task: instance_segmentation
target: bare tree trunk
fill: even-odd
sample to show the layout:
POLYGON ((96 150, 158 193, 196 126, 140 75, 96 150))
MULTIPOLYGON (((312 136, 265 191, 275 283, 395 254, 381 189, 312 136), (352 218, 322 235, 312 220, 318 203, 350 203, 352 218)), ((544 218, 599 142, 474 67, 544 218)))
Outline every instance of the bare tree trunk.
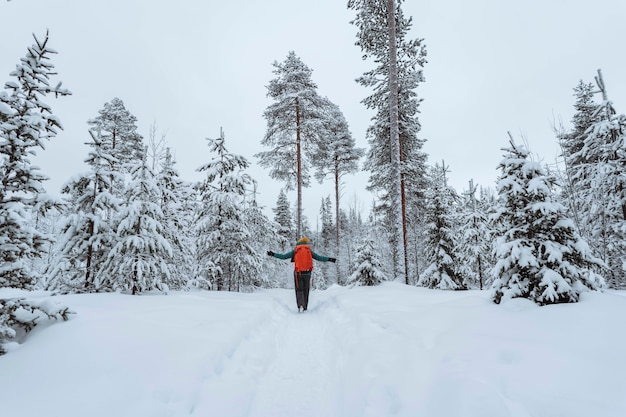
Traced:
MULTIPOLYGON (((335 163, 334 171, 335 181, 335 243, 336 243, 335 247, 338 255, 340 250, 339 247, 340 238, 339 233, 340 228, 339 219, 339 214, 340 212, 339 207, 339 203, 340 195, 339 191, 340 183, 339 185, 340 176, 337 158, 336 156, 335 163)), ((336 281, 340 286, 340 278, 339 267, 336 263, 335 267, 336 271, 336 281)))
POLYGON ((395 7, 395 0, 388 0, 388 11, 389 53, 389 73, 390 137, 392 188, 391 192, 392 198, 391 207, 394 226, 393 234, 395 237, 398 263, 393 274, 397 277, 405 273, 405 282, 409 281, 402 264, 406 259, 406 246, 404 236, 404 226, 402 222, 403 217, 402 212, 403 207, 402 200, 402 183, 400 150, 399 127, 398 79, 396 36, 395 7))
MULTIPOLYGON (((92 270, 93 248, 93 244, 89 244, 88 250, 87 251, 86 270, 84 287, 88 288, 91 280, 92 270)), ((95 211, 93 205, 97 197, 98 183, 97 174, 94 183, 94 187, 93 198, 94 202, 92 203, 91 214, 95 216, 95 211)), ((95 231, 95 226, 94 221, 92 218, 89 223, 88 234, 90 239, 93 238, 95 231)))
POLYGON ((407 230, 406 202, 405 189, 405 183, 404 174, 401 174, 401 196, 402 218, 402 234, 403 238, 404 260, 405 282, 408 286, 410 284, 409 279, 409 268, 408 253, 407 230))
POLYGON ((300 123, 300 112, 299 99, 297 98, 295 99, 296 111, 296 142, 297 164, 297 223, 296 227, 297 231, 297 239, 301 238, 302 228, 301 215, 302 217, 302 182, 301 163, 302 165, 301 156, 301 146, 300 123))

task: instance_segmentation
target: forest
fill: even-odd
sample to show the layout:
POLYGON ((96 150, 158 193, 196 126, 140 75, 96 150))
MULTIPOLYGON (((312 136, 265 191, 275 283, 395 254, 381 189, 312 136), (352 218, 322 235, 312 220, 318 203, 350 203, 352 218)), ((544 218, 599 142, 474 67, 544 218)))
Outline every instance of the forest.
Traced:
MULTIPOLYGON (((288 251, 299 237, 309 236, 317 252, 336 255, 338 263, 316 265, 315 284, 320 290, 335 285, 376 285, 384 281, 399 281, 408 285, 447 290, 489 289, 493 302, 522 296, 542 305, 577 301, 584 290, 626 289, 626 118, 611 102, 600 70, 592 82, 582 81, 574 87, 572 128, 556 131, 554 139, 563 149, 559 166, 540 164, 521 140, 510 136, 509 145, 503 149, 496 189, 478 187, 468 178, 469 189, 459 192, 448 184, 446 162, 429 162, 420 133, 419 108, 422 100, 418 93, 426 63, 425 40, 408 37, 413 19, 403 14, 401 1, 384 3, 371 0, 349 0, 348 7, 353 13, 358 46, 372 68, 356 80, 372 93, 359 101, 376 115, 367 129, 368 149, 357 148, 342 110, 328 98, 320 95, 310 69, 294 51, 273 64, 275 78, 268 80, 267 94, 272 101, 263 114, 267 124, 261 143, 265 148, 251 161, 230 152, 228 135, 206 139, 207 162, 196 168, 204 179, 195 183, 180 177, 173 151, 153 133, 146 139, 138 131, 136 118, 119 98, 113 97, 88 120, 90 141, 85 161, 90 170, 67 181, 58 200, 45 190, 46 175, 30 162, 63 127, 54 113, 54 102, 71 94, 55 72, 49 34, 36 35, 0 93, 0 287, 50 291, 54 294, 109 292, 126 292, 136 295, 153 291, 204 290, 245 292, 284 286, 285 266, 266 256, 267 249, 288 251), (342 199, 346 173, 368 175, 368 189, 377 196, 366 218, 342 199), (273 179, 285 184, 269 217, 256 199, 257 182, 248 172, 253 163, 265 168, 273 179), (314 229, 303 213, 301 193, 314 181, 332 181, 334 195, 323 198, 319 210, 320 226, 314 229), (297 191, 296 202, 288 200, 287 191, 297 191)), ((15 325, 34 327, 14 314, 19 308, 38 309, 22 299, 0 299, 0 339, 13 337, 15 325)), ((44 309, 47 316, 66 316, 67 307, 44 309)))

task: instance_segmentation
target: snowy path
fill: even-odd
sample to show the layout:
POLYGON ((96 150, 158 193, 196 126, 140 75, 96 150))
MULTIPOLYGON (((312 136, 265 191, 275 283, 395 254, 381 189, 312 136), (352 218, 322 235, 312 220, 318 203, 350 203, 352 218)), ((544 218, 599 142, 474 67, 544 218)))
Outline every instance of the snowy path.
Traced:
POLYGON ((336 384, 339 379, 337 364, 339 348, 329 333, 329 326, 333 326, 333 316, 311 309, 305 313, 288 315, 276 339, 276 355, 273 362, 268 366, 267 371, 258 382, 258 387, 250 415, 252 417, 273 416, 284 417, 297 415, 301 417, 334 416, 339 394, 336 390, 336 384))
POLYGON ((210 377, 205 379, 192 402, 191 415, 213 415, 218 410, 230 410, 228 415, 257 417, 266 416, 298 416, 303 417, 343 415, 337 413, 339 397, 338 386, 338 360, 341 356, 342 347, 338 346, 331 331, 336 325, 339 315, 336 309, 327 310, 319 301, 312 301, 309 311, 299 314, 290 305, 294 304, 290 292, 285 292, 279 297, 275 296, 275 308, 263 324, 242 339, 235 351, 228 354, 226 360, 217 366, 218 372, 213 372, 210 377))

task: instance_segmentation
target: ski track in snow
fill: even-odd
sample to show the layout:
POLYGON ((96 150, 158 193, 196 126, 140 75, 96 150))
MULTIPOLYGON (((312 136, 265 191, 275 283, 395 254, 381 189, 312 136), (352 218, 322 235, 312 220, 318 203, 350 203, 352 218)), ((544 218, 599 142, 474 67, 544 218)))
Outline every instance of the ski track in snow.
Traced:
POLYGON ((237 343, 233 350, 226 353, 219 362, 210 364, 204 378, 190 402, 189 415, 215 415, 216 410, 228 410, 229 416, 248 416, 252 417, 271 416, 275 417, 288 416, 334 416, 339 399, 339 393, 334 391, 337 386, 337 355, 340 348, 334 344, 329 329, 336 324, 339 315, 336 309, 326 310, 328 303, 311 301, 309 311, 298 314, 285 298, 275 298, 276 307, 269 317, 237 343))
POLYGON ((336 406, 338 392, 333 392, 337 378, 335 350, 328 332, 333 320, 332 315, 326 314, 314 308, 304 313, 289 315, 276 339, 276 356, 258 382, 258 388, 250 410, 250 417, 275 416, 333 416, 336 406))

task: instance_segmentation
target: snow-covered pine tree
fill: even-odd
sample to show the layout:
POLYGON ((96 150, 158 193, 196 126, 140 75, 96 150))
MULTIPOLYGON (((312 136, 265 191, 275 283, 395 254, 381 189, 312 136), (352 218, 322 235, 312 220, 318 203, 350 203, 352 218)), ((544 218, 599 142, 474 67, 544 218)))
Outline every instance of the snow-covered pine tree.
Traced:
POLYGON ((419 278, 418 285, 439 289, 454 290, 466 289, 465 277, 460 274, 460 264, 457 253, 458 245, 456 241, 456 217, 455 208, 458 197, 455 190, 446 183, 447 166, 437 164, 432 168, 430 186, 426 193, 427 198, 425 218, 426 226, 426 261, 428 266, 419 278))
POLYGON ((601 261, 593 256, 589 247, 577 232, 573 223, 567 216, 565 207, 554 196, 555 177, 545 173, 540 164, 529 159, 529 152, 523 147, 515 144, 511 137, 509 148, 504 149, 505 155, 499 166, 502 171, 497 187, 499 197, 495 220, 501 224, 501 234, 495 240, 496 264, 492 271, 494 279, 492 290, 494 302, 499 303, 503 300, 518 297, 527 298, 541 305, 578 301, 580 294, 590 289, 598 289, 603 285, 603 279, 593 271, 601 265, 601 261))
MULTIPOLYGON (((322 198, 319 214, 317 239, 315 239, 317 253, 332 254, 337 253, 334 238, 335 234, 332 205, 330 196, 322 198), (321 226, 319 223, 321 219, 321 226)), ((337 265, 328 263, 317 263, 314 275, 316 288, 325 289, 333 283, 337 274, 337 265)))
POLYGON ((426 52, 422 39, 407 39, 413 21, 402 13, 402 0, 395 1, 395 42, 389 42, 389 5, 394 2, 381 2, 377 0, 348 0, 348 8, 358 13, 352 23, 358 28, 357 43, 363 53, 363 59, 371 58, 378 66, 357 79, 360 84, 375 91, 372 95, 362 101, 367 107, 376 111, 373 124, 368 128, 367 135, 370 148, 366 156, 364 168, 370 172, 368 189, 380 194, 380 202, 375 209, 387 219, 379 219, 387 225, 389 246, 392 250, 389 257, 393 260, 395 277, 404 275, 407 283, 409 279, 410 262, 417 263, 417 259, 409 259, 407 242, 414 239, 423 210, 422 204, 427 175, 426 154, 421 151, 425 141, 417 137, 421 128, 418 119, 420 101, 415 90, 424 79, 422 69, 426 61, 426 52), (390 49, 393 45, 397 50, 397 64, 395 72, 391 71, 390 49), (390 100, 397 98, 397 119, 391 117, 390 100), (398 122, 398 138, 391 140, 392 126, 398 122), (389 94, 392 85, 397 85, 397 94, 389 94), (399 158, 393 153, 399 145, 399 158), (397 79, 395 83, 390 83, 390 79, 397 79), (396 226, 401 220, 401 227, 396 226))
MULTIPOLYGON (((358 171, 358 163, 366 150, 356 147, 346 119, 338 106, 328 100, 324 122, 324 128, 325 134, 318 144, 316 154, 313 161, 317 169, 315 174, 320 184, 326 176, 330 174, 334 180, 335 198, 334 253, 339 253, 341 249, 340 242, 340 233, 341 229, 339 224, 340 200, 343 176, 358 171)), ((338 275, 341 266, 342 259, 338 258, 338 262, 335 266, 338 275)), ((341 280, 337 274, 336 281, 341 280)))
POLYGON ((172 249, 172 256, 168 261, 168 269, 174 273, 163 277, 168 287, 173 290, 183 289, 193 278, 195 262, 194 255, 195 250, 193 237, 191 233, 193 222, 194 206, 193 208, 194 196, 193 190, 190 184, 182 180, 175 166, 175 161, 170 148, 166 148, 160 161, 160 170, 156 177, 159 190, 161 210, 163 214, 163 235, 170 244, 172 249))
POLYGON ((244 201, 247 191, 246 187, 250 186, 253 181, 244 171, 250 163, 242 156, 229 153, 225 146, 225 138, 222 131, 218 139, 207 139, 210 151, 214 155, 211 161, 201 166, 197 171, 206 173, 206 179, 197 186, 200 200, 196 220, 197 246, 197 255, 202 274, 210 280, 214 289, 219 290, 238 291, 245 290, 249 282, 256 280, 262 266, 261 255, 255 251, 251 243, 254 238, 246 222, 244 201))
POLYGON ((0 299, 0 355, 6 354, 5 343, 9 340, 15 338, 20 333, 27 333, 33 329, 39 323, 47 319, 59 319, 68 320, 70 314, 76 314, 66 306, 59 303, 53 303, 48 300, 42 301, 32 301, 22 298, 13 298, 11 299, 0 299))
POLYGON ((85 162, 92 168, 90 172, 77 176, 66 183, 61 190, 65 196, 65 218, 61 223, 61 231, 54 258, 48 269, 48 289, 64 293, 73 292, 92 292, 112 290, 112 288, 102 288, 95 280, 116 240, 116 233, 111 223, 111 219, 116 217, 121 203, 118 197, 111 194, 109 186, 112 178, 117 182, 123 182, 122 173, 111 171, 113 157, 98 139, 94 132, 90 131, 92 141, 87 144, 91 149, 85 162))
POLYGON ((591 235, 592 226, 596 221, 592 215, 594 203, 592 196, 593 190, 589 189, 590 184, 586 179, 589 164, 596 161, 586 161, 586 155, 581 152, 585 139, 588 135, 588 130, 601 119, 605 112, 597 112, 598 106, 594 99, 597 90, 592 83, 585 83, 581 80, 574 90, 575 102, 574 107, 576 111, 572 119, 572 128, 568 133, 563 130, 557 135, 561 146, 565 169, 562 192, 571 216, 575 223, 580 234, 592 244, 591 235))
POLYGON ((375 225, 369 224, 362 219, 360 202, 355 195, 348 208, 347 212, 342 208, 339 213, 339 222, 341 230, 341 242, 339 250, 337 252, 337 258, 343 261, 337 263, 339 266, 339 274, 337 283, 341 285, 345 284, 347 279, 352 274, 357 248, 368 235, 375 236, 380 253, 388 253, 380 248, 381 242, 379 231, 375 225))
POLYGON ((583 162, 576 166, 571 178, 583 193, 583 197, 587 202, 586 216, 581 223, 586 224, 585 231, 589 231, 589 241, 594 251, 608 266, 606 273, 609 285, 616 288, 626 288, 626 115, 617 113, 610 100, 600 70, 596 82, 604 100, 597 106, 594 114, 597 118, 585 132, 582 149, 572 155, 572 159, 583 162))
POLYGON ((47 33, 42 40, 34 36, 35 42, 28 50, 26 55, 9 75, 15 79, 5 83, 5 90, 0 93, 0 287, 32 288, 38 278, 37 274, 30 266, 29 260, 39 257, 44 253, 52 237, 39 232, 29 224, 34 210, 43 212, 52 204, 52 200, 46 193, 42 183, 48 178, 31 164, 30 157, 35 154, 37 148, 45 149, 45 142, 55 137, 61 126, 60 120, 54 115, 51 108, 43 100, 50 93, 58 97, 71 94, 58 83, 55 87, 50 84, 54 66, 50 61, 50 56, 56 52, 48 46, 49 38, 47 33))
POLYGON ((163 221, 163 214, 160 207, 161 198, 155 175, 148 165, 146 149, 141 158, 134 164, 129 164, 131 180, 125 193, 126 201, 119 214, 119 223, 117 227, 117 242, 108 255, 101 273, 97 279, 96 287, 102 286, 116 290, 132 291, 133 296, 144 291, 159 290, 167 293, 168 288, 166 283, 170 278, 170 271, 167 262, 172 255, 171 244, 164 238, 163 221))
POLYGON ((572 118, 572 130, 566 133, 560 134, 558 138, 563 151, 563 156, 568 168, 578 167, 586 163, 583 155, 578 152, 583 148, 588 129, 594 124, 599 121, 601 116, 597 111, 598 105, 593 98, 597 91, 592 83, 584 83, 581 79, 578 84, 574 89, 574 95, 576 99, 574 105, 575 113, 572 118))
POLYGON ((471 179, 469 183, 469 188, 464 194, 463 205, 461 209, 461 221, 459 225, 459 261, 462 275, 466 277, 466 283, 476 286, 481 290, 486 286, 488 279, 487 271, 491 268, 490 257, 493 230, 490 226, 488 215, 481 201, 476 195, 477 187, 471 179))
MULTIPOLYGON (((105 103, 98 116, 87 122, 104 148, 105 152, 111 155, 109 171, 127 174, 137 162, 142 160, 144 151, 143 139, 136 126, 137 118, 127 110, 122 100, 114 98, 109 103, 105 103)), ((110 179, 109 188, 112 194, 121 197, 125 190, 124 177, 117 176, 110 179)))
POLYGON ((284 264, 273 262, 266 262, 265 254, 268 248, 279 247, 285 239, 280 234, 281 226, 267 218, 263 212, 262 207, 259 207, 256 198, 256 183, 254 183, 255 191, 249 201, 246 202, 245 217, 245 222, 248 226, 252 238, 250 242, 258 258, 261 262, 260 268, 243 283, 247 288, 273 288, 280 287, 283 283, 281 279, 282 271, 284 264))
POLYGON ((270 168, 270 177, 286 182, 287 190, 295 188, 297 192, 296 225, 296 235, 303 236, 302 203, 302 187, 308 187, 310 183, 311 154, 314 150, 312 145, 318 141, 323 131, 323 121, 326 102, 317 92, 317 85, 311 80, 312 71, 292 50, 283 63, 274 62, 276 78, 271 80, 268 86, 268 96, 275 101, 264 111, 264 116, 267 121, 267 130, 261 144, 272 149, 255 154, 261 166, 270 168))
POLYGON ((367 236, 357 248, 353 271, 347 280, 347 285, 364 286, 375 286, 387 280, 387 277, 383 271, 383 267, 378 255, 381 251, 376 246, 376 242, 371 236, 367 236))
POLYGON ((279 245, 284 253, 291 243, 297 240, 296 236, 296 232, 293 226, 293 215, 288 198, 284 190, 281 189, 276 203, 276 207, 271 210, 274 212, 274 221, 280 226, 278 233, 281 238, 279 245))

